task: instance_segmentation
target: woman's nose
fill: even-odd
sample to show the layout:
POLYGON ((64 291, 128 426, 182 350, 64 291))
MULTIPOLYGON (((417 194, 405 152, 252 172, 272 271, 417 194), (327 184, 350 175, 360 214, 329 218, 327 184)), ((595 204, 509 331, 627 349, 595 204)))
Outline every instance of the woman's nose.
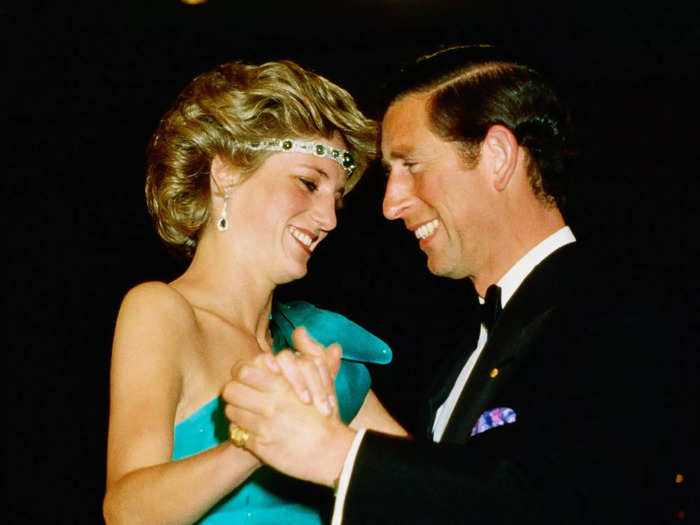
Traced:
POLYGON ((327 198, 319 199, 314 209, 312 217, 321 230, 328 232, 336 228, 337 224, 336 205, 336 201, 334 197, 332 198, 327 198))

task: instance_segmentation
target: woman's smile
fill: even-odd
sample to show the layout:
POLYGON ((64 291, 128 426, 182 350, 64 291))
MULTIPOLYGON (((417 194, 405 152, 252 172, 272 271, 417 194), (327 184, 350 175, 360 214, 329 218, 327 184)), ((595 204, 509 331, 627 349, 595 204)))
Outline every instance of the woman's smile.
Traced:
POLYGON ((312 243, 317 240, 318 236, 307 230, 291 225, 289 228, 290 234, 309 255, 313 252, 312 243))

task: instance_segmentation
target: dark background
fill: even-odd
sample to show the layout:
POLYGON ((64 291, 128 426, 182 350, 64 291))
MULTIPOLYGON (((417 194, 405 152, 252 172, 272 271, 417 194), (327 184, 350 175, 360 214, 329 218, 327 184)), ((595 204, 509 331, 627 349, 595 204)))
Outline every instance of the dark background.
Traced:
MULTIPOLYGON (((100 523, 108 404, 108 372, 112 328, 121 297, 132 285, 148 279, 170 280, 184 268, 158 243, 145 210, 143 195, 143 149, 158 120, 184 85, 196 74, 233 58, 255 63, 289 57, 348 89, 366 111, 375 111, 375 92, 387 72, 445 44, 487 42, 511 47, 552 78, 569 101, 583 147, 568 217, 580 239, 594 242, 602 264, 624 266, 634 280, 696 330, 700 288, 695 267, 700 254, 696 240, 698 190, 698 11, 669 4, 575 2, 565 7, 526 2, 360 0, 355 2, 211 2, 199 7, 172 2, 74 2, 4 8, 0 12, 7 53, 4 175, 7 216, 6 377, 5 475, 10 497, 3 521, 10 523, 100 523)), ((314 255, 308 277, 279 291, 283 298, 303 298, 345 314, 376 332, 395 348, 394 364, 374 370, 375 388, 392 412, 410 428, 413 399, 446 345, 453 344, 462 306, 471 294, 470 285, 431 277, 410 233, 381 217, 380 197, 385 181, 375 166, 348 199, 337 230, 314 255)), ((696 344, 688 344, 689 378, 696 376, 696 344)))

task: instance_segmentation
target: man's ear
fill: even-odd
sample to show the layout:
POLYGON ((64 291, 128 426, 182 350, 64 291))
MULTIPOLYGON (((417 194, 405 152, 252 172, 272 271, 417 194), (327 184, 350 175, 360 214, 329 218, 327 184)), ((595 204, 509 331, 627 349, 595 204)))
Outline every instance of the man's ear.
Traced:
POLYGON ((511 131, 506 127, 502 125, 494 125, 490 127, 482 144, 482 155, 486 155, 489 160, 489 167, 492 171, 494 188, 498 191, 503 191, 507 187, 511 180, 516 167, 518 163, 519 150, 517 140, 511 131))
POLYGON ((223 160, 218 154, 212 159, 210 173, 210 187, 211 195, 223 197, 226 192, 230 189, 234 181, 234 168, 223 160))

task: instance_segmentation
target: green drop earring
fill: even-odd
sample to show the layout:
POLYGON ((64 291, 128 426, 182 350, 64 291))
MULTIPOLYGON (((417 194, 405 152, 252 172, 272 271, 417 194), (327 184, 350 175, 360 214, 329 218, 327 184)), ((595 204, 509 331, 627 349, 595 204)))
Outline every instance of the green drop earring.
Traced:
POLYGON ((227 230, 228 228, 227 210, 228 192, 226 192, 224 196, 224 201, 221 213, 221 215, 216 224, 218 231, 223 232, 227 230))

